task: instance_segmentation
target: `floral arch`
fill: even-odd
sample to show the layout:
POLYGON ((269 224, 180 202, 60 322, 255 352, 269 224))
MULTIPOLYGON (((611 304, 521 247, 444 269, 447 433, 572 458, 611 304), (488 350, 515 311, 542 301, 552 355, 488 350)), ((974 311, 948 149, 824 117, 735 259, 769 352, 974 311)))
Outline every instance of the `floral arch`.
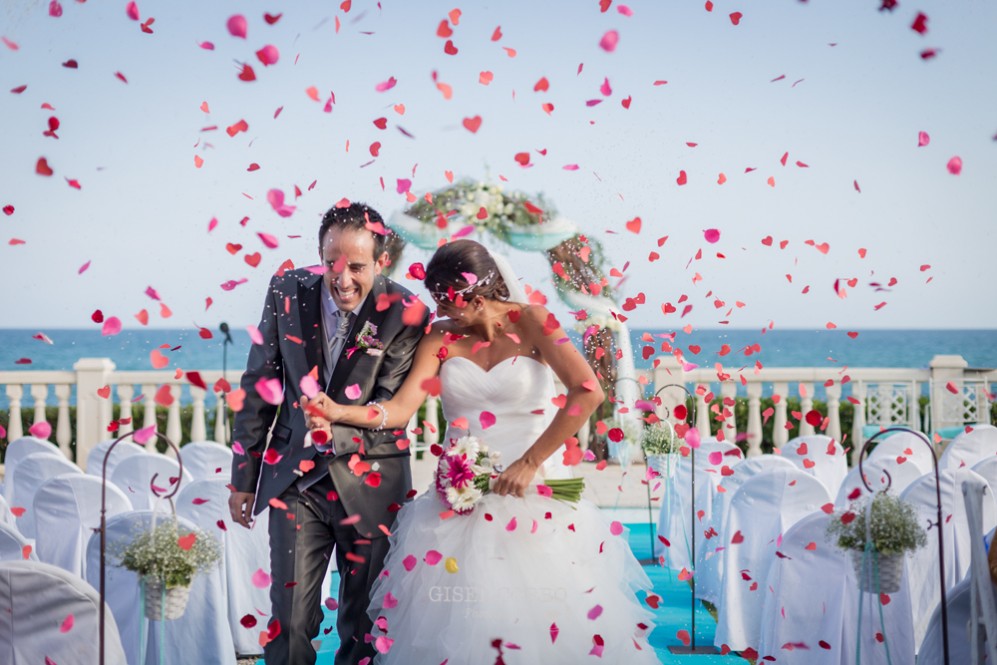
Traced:
POLYGON ((422 249, 433 250, 446 240, 465 236, 477 230, 521 251, 543 252, 551 268, 558 297, 572 310, 580 330, 586 359, 597 375, 609 400, 594 414, 600 419, 612 417, 615 403, 633 405, 638 398, 631 341, 628 326, 612 314, 619 307, 604 269, 604 254, 601 244, 595 239, 582 234, 574 223, 558 215, 555 208, 540 194, 530 198, 520 192, 506 192, 500 185, 464 180, 451 186, 424 196, 406 210, 395 213, 387 224, 395 232, 389 245, 391 265, 398 266, 406 243, 410 243, 422 249))

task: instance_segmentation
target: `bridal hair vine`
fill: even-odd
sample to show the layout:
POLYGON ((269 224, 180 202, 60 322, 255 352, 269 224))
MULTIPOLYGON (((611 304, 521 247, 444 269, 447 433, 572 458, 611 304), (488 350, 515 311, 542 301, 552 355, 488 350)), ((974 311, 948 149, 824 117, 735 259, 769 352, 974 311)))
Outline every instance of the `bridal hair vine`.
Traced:
POLYGON ((436 289, 430 292, 431 296, 437 301, 448 300, 452 302, 456 300, 458 296, 465 296, 477 288, 486 286, 494 280, 496 275, 495 270, 489 270, 485 276, 479 279, 472 273, 461 273, 468 282, 467 286, 458 289, 448 286, 445 292, 440 289, 441 285, 438 281, 435 285, 436 289))

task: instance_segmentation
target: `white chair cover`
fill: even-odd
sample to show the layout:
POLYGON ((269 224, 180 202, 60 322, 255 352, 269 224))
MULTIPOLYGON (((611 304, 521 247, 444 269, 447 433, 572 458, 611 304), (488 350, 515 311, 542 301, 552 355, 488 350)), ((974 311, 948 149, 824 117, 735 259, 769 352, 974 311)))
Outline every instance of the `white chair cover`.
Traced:
POLYGON ((37 561, 37 557, 32 546, 17 530, 15 526, 6 524, 0 524, 0 561, 10 561, 25 560, 24 553, 28 553, 27 559, 37 561))
MULTIPOLYGON (((99 652, 99 593, 81 579, 53 566, 35 561, 9 561, 0 563, 0 661, 6 665, 44 665, 51 662, 60 665, 76 663, 97 663, 99 652)), ((105 612, 105 665, 127 665, 114 617, 105 612)))
MULTIPOLYGON (((946 589, 950 589, 968 573, 971 556, 971 543, 961 486, 964 480, 974 478, 986 482, 970 469, 942 471, 939 478, 942 503, 946 589)), ((927 546, 916 550, 907 560, 907 581, 911 598, 915 643, 915 650, 919 650, 932 613, 940 601, 939 577, 938 528, 929 528, 927 546)), ((936 494, 934 475, 928 474, 915 481, 900 497, 913 504, 924 524, 937 521, 936 494)), ((987 532, 997 524, 997 509, 992 494, 984 498, 983 515, 983 531, 987 532)))
MULTIPOLYGON (((180 468, 177 461, 162 454, 149 452, 143 455, 132 455, 118 461, 110 478, 111 482, 120 488, 129 499, 135 510, 154 509, 159 499, 154 495, 150 486, 153 476, 157 476, 155 484, 161 494, 169 494, 174 487, 173 482, 180 477, 180 468)), ((190 474, 184 469, 182 483, 188 483, 191 479, 190 474)))
MULTIPOLYGON (((133 665, 158 665, 161 648, 164 665, 178 665, 196 662, 200 665, 235 665, 235 651, 228 625, 221 563, 194 578, 187 607, 181 618, 162 622, 145 620, 139 579, 135 573, 115 565, 117 558, 112 553, 119 551, 141 531, 150 529, 153 513, 149 511, 136 511, 117 515, 107 521, 107 559, 105 587, 106 601, 120 629, 121 639, 128 662, 133 665), (143 629, 147 640, 146 653, 141 657, 140 650, 143 629), (166 636, 161 642, 161 630, 166 636)), ((100 560, 100 535, 93 534, 87 548, 87 580, 99 590, 100 560)), ((194 528, 194 524, 179 517, 181 528, 194 528)), ((170 515, 156 514, 156 520, 173 519, 170 515)))
MULTIPOLYGON (((122 440, 111 452, 110 456, 107 460, 107 477, 109 481, 114 469, 121 460, 133 455, 147 453, 146 449, 130 440, 122 440)), ((85 472, 98 478, 102 477, 104 459, 107 452, 116 439, 111 439, 97 443, 91 450, 87 457, 85 472)))
POLYGON ((934 465, 932 451, 917 435, 910 432, 901 431, 892 434, 884 439, 878 439, 873 449, 868 455, 866 459, 870 461, 878 460, 885 457, 892 459, 900 465, 907 461, 912 462, 920 469, 922 474, 933 471, 934 465))
POLYGON ((13 497, 11 479, 14 471, 21 460, 34 453, 39 453, 59 456, 65 460, 65 457, 57 446, 46 440, 39 439, 28 435, 12 441, 8 444, 5 454, 5 478, 2 486, 4 497, 10 505, 13 497))
POLYGON ((737 490, 749 479, 768 471, 780 468, 795 469, 795 465, 789 460, 777 455, 766 454, 745 460, 732 468, 733 474, 724 477, 713 498, 711 518, 703 530, 703 542, 697 554, 696 577, 696 596, 715 605, 719 600, 722 583, 722 559, 727 543, 724 528, 730 501, 737 490))
POLYGON ((794 463, 797 467, 821 481, 827 489, 830 496, 835 497, 848 471, 846 454, 840 443, 825 435, 809 435, 792 438, 781 450, 781 455, 794 463))
POLYGON ((269 511, 263 511, 254 522, 252 530, 248 530, 231 522, 227 503, 230 492, 224 480, 218 478, 207 480, 196 480, 183 488, 178 496, 177 513, 187 518, 204 530, 220 536, 224 548, 225 582, 228 605, 228 619, 236 651, 241 656, 262 654, 258 636, 270 620, 269 585, 260 588, 254 582, 254 574, 259 570, 270 575, 270 553, 268 531, 269 511), (257 625, 247 629, 240 621, 247 614, 255 616, 257 625), (222 530, 219 523, 226 527, 222 530))
POLYGON ((725 527, 727 548, 723 557, 723 584, 718 605, 718 623, 715 636, 716 646, 728 645, 733 651, 758 646, 765 591, 763 587, 780 538, 795 522, 831 502, 826 487, 814 477, 797 469, 778 469, 751 478, 738 489, 731 500, 725 527))
POLYGON ((833 516, 823 511, 817 511, 803 518, 785 533, 778 550, 781 555, 773 559, 764 587, 765 592, 759 649, 760 663, 765 656, 774 657, 777 663, 789 665, 850 665, 856 662, 856 639, 860 637, 860 662, 869 665, 912 663, 914 659, 913 634, 909 596, 904 586, 884 604, 877 595, 860 592, 849 553, 840 549, 826 539, 826 528, 833 516), (882 634, 886 640, 877 640, 877 633, 882 634), (859 603, 863 603, 859 623, 859 603))
POLYGON ((184 470, 189 472, 193 480, 220 478, 226 481, 230 480, 233 455, 231 449, 221 443, 203 441, 189 443, 183 446, 180 451, 184 470))
MULTIPOLYGON (((692 543, 692 465, 691 456, 685 457, 678 456, 672 477, 664 480, 666 484, 660 512, 657 532, 659 537, 655 544, 655 557, 664 559, 664 565, 676 570, 692 567, 696 557, 691 553, 692 543), (667 546, 661 538, 668 540, 667 546)), ((732 443, 706 439, 695 452, 696 471, 695 508, 698 516, 697 530, 710 519, 712 499, 716 487, 723 477, 724 467, 731 469, 743 459, 739 448, 732 443)), ((697 531, 697 550, 703 540, 697 531)))
POLYGON ((939 463, 939 470, 971 467, 984 458, 997 456, 997 427, 987 424, 972 425, 972 431, 968 432, 963 431, 950 442, 942 453, 939 463))
MULTIPOLYGON (((37 535, 35 547, 40 560, 59 567, 81 577, 85 577, 85 561, 86 547, 91 535, 100 528, 102 483, 99 478, 86 474, 72 473, 54 477, 43 482, 35 495, 33 503, 37 535)), ((130 502, 120 489, 108 482, 106 489, 106 514, 108 518, 132 509, 130 502)))
POLYGON ((992 491, 994 496, 997 496, 997 456, 983 458, 974 465, 973 464, 972 470, 984 478, 988 483, 992 491))
POLYGON ((12 526, 16 523, 13 515, 10 510, 9 505, 3 495, 0 493, 0 524, 6 524, 12 526))
POLYGON ((32 540, 36 537, 35 516, 33 505, 34 496, 41 485, 46 479, 67 473, 82 474, 82 470, 61 455, 55 456, 44 453, 24 457, 18 464, 9 480, 12 489, 11 508, 15 513, 15 523, 19 531, 27 538, 32 540), (18 511, 23 508, 23 514, 16 516, 18 511))
MULTIPOLYGON (((909 460, 898 464, 895 457, 882 456, 877 459, 868 458, 862 463, 866 478, 874 492, 884 489, 887 485, 887 472, 889 475, 889 493, 899 496, 911 484, 924 474, 918 465, 909 460)), ((841 485, 835 500, 835 507, 845 507, 850 503, 870 493, 861 480, 858 465, 850 469, 841 485)))

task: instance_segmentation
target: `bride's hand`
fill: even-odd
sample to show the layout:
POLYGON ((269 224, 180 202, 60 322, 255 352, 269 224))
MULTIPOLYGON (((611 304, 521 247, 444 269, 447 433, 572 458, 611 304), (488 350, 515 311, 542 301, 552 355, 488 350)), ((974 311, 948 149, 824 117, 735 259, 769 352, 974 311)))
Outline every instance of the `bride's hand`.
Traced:
POLYGON ((538 466, 520 457, 497 477, 491 491, 503 496, 511 494, 518 497, 524 497, 527 489, 536 476, 538 466))

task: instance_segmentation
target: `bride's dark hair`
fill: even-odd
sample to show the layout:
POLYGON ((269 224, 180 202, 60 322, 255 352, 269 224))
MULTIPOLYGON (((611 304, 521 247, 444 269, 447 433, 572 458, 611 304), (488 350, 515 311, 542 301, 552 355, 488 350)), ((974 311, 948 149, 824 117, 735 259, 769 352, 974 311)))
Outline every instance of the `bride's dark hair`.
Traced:
POLYGON ((453 300, 459 293, 466 302, 478 295, 488 299, 505 301, 509 299, 510 293, 491 254, 483 245, 472 240, 458 239, 439 247, 426 267, 425 286, 436 300, 453 300), (477 281, 471 284, 465 274, 476 275, 477 281))

